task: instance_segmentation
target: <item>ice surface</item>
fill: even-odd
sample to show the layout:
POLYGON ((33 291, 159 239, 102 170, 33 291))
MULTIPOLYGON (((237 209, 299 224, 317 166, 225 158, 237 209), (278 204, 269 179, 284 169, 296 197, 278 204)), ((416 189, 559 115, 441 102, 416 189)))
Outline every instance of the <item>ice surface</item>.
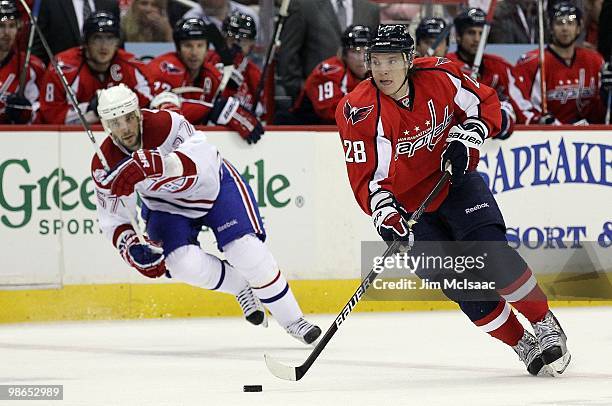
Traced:
MULTIPOLYGON (((0 384, 64 384, 64 402, 20 401, 19 405, 33 404, 82 405, 304 405, 314 406, 399 405, 576 405, 612 405, 612 308, 556 308, 555 313, 567 332, 573 359, 565 374, 558 378, 536 378, 529 376, 513 351, 477 329, 459 312, 351 314, 307 375, 299 382, 280 381, 267 371, 263 358, 264 351, 295 366, 304 361, 311 350, 290 337, 274 322, 266 329, 254 327, 237 318, 183 319, 0 325, 0 384), (242 393, 244 384, 263 384, 263 393, 242 393)), ((332 315, 309 316, 325 330, 333 319, 332 315)))

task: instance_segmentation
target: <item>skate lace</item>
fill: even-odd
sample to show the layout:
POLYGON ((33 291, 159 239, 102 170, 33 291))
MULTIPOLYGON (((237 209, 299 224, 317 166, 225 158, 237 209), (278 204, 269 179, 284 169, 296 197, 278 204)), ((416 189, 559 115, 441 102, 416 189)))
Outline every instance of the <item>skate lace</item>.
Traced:
POLYGON ((534 359, 539 355, 539 350, 537 344, 537 340, 533 336, 529 334, 525 334, 521 339, 516 346, 513 347, 515 351, 518 355, 520 360, 524 362, 528 367, 534 359))
POLYGON ((287 332, 293 335, 297 336, 302 337, 312 328, 312 324, 311 324, 302 318, 300 318, 295 322, 290 325, 286 328, 287 332))
POLYGON ((252 291, 250 287, 247 287, 240 292, 236 297, 239 304, 245 316, 249 315, 258 309, 258 302, 252 291))
POLYGON ((555 322, 551 316, 547 315, 541 322, 537 322, 533 325, 534 331, 536 335, 539 339, 542 350, 547 349, 551 347, 560 345, 561 338, 555 322))

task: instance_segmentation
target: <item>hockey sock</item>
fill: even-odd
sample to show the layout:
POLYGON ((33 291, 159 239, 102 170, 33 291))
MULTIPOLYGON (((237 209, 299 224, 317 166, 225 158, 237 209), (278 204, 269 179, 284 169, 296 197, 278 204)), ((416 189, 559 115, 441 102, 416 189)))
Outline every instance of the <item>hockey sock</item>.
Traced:
POLYGON ((199 247, 195 245, 186 245, 178 248, 169 254, 166 261, 171 277, 185 283, 198 287, 236 295, 246 287, 248 286, 248 282, 241 273, 237 271, 229 264, 212 255, 206 253, 199 247))
POLYGON ((502 289, 498 289, 498 293, 532 323, 540 321, 543 319, 549 308, 546 296, 539 286, 531 270, 527 267, 521 276, 508 286, 502 289))
POLYGON ((280 271, 275 260, 265 244, 253 235, 247 235, 229 243, 223 247, 227 260, 244 276, 251 286, 255 294, 261 301, 281 326, 286 327, 304 315, 303 314, 291 290, 287 281, 280 271))
POLYGON ((486 302, 472 301, 459 303, 462 310, 472 321, 478 327, 493 337, 511 346, 515 346, 524 334, 524 328, 520 323, 511 308, 506 301, 501 300, 498 302, 486 302))

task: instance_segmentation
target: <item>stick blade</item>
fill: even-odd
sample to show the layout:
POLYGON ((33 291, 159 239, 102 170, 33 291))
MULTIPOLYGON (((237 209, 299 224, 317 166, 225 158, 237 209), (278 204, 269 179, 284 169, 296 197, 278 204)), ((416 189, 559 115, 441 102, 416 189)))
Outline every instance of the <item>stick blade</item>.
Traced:
POLYGON ((272 374, 281 379, 292 381, 296 381, 300 378, 297 377, 297 368, 283 364, 276 360, 268 354, 264 354, 264 357, 267 367, 272 374))

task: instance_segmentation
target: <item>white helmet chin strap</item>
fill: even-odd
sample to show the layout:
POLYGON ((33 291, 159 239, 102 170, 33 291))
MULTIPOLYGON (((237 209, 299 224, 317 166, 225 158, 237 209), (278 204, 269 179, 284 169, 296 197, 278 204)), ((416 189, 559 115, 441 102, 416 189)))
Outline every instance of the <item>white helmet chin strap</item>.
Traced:
MULTIPOLYGON (((403 60, 404 58, 404 63, 408 66, 406 69, 405 77, 403 81, 395 92, 390 95, 395 99, 394 95, 395 97, 399 91, 400 92, 402 88, 406 83, 409 77, 409 71, 411 67, 412 63, 412 61, 407 58, 406 54, 402 51, 403 60)), ((398 99, 405 97, 408 93, 408 87, 406 90, 406 94, 400 96, 398 99)))

